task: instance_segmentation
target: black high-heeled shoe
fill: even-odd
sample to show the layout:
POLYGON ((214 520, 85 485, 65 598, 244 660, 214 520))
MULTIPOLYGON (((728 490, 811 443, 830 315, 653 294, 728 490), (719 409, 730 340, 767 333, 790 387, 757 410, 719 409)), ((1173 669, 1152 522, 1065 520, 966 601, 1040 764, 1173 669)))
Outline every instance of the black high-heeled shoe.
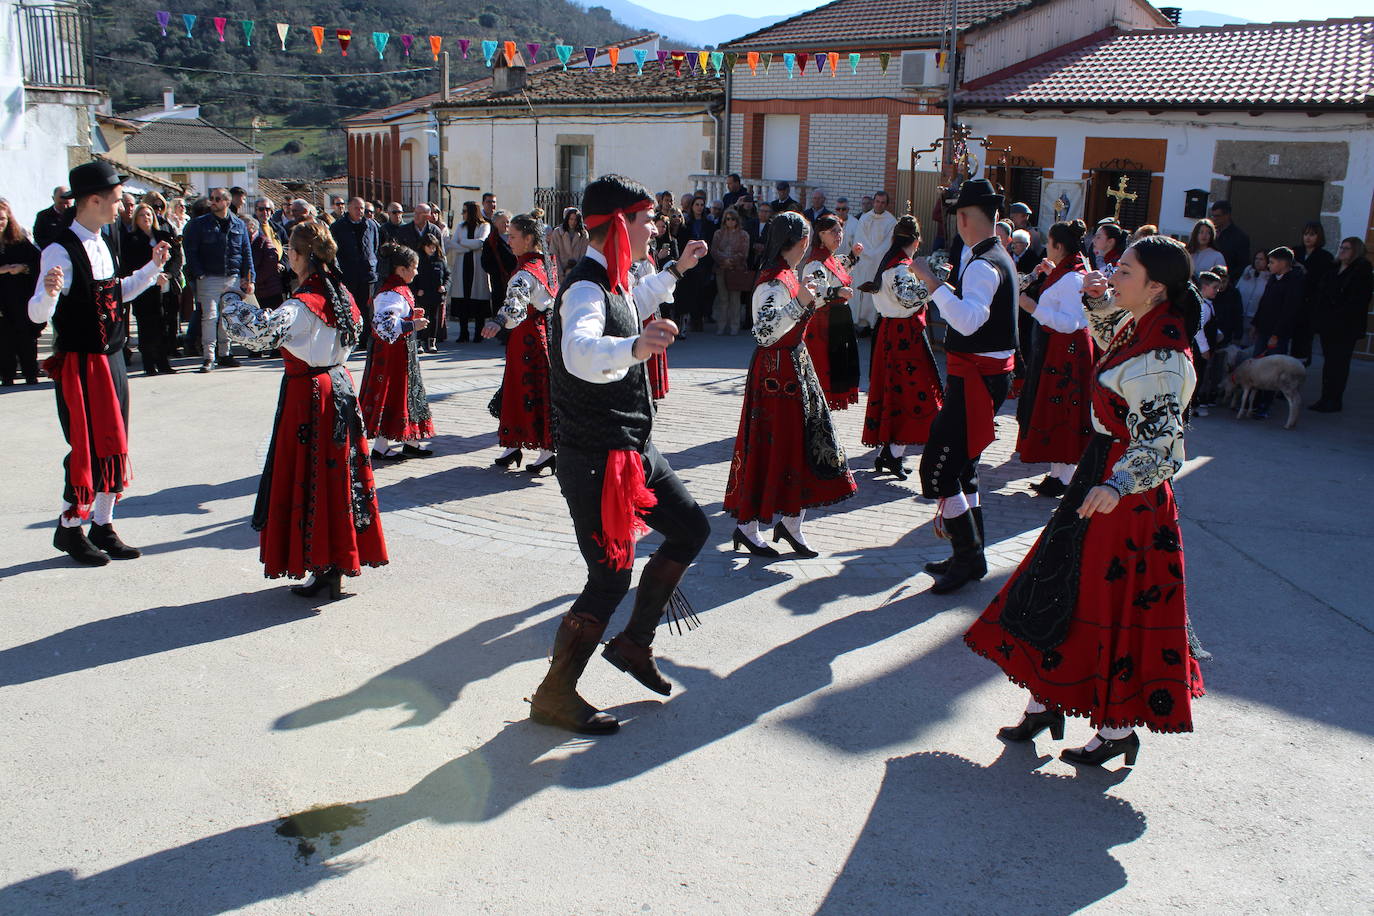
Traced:
POLYGON ((773 542, 777 544, 780 540, 788 542, 794 553, 803 558, 814 558, 820 556, 818 552, 808 547, 792 535, 780 521, 774 528, 773 537, 773 542))
POLYGON ((409 458, 418 458, 422 459, 434 456, 434 451, 430 449, 420 447, 407 443, 401 448, 401 456, 409 458))
POLYGON ((316 573, 314 581, 307 585, 291 585, 291 591, 298 596, 309 598, 314 596, 324 589, 328 589, 330 600, 339 600, 342 596, 342 574, 337 570, 332 570, 326 573, 316 573))
POLYGON ((1121 739, 1102 739, 1100 733, 1097 737, 1101 742, 1098 747, 1091 751, 1087 751, 1082 748, 1068 748, 1061 752, 1060 759, 1076 765, 1085 765, 1100 766, 1119 756, 1124 756, 1124 761, 1127 766, 1134 766, 1140 749, 1140 738, 1134 730, 1128 737, 1121 739))
POLYGON ((738 550, 743 546, 751 555, 765 557, 776 557, 780 556, 779 552, 775 549, 766 545, 760 545, 753 542, 737 527, 733 533, 732 542, 733 549, 738 550))
POLYGON ((498 458, 493 461, 493 465, 505 469, 509 469, 512 465, 518 469, 523 461, 523 454, 521 450, 517 449, 508 455, 498 458))
POLYGON ((998 737, 1008 741, 1023 742, 1032 740, 1041 732, 1048 728, 1054 740, 1063 740, 1066 718, 1061 711, 1047 710, 1036 713, 1025 713, 1019 723, 1015 726, 1001 728, 998 733, 998 737))
POLYGON ((542 462, 529 465, 526 469, 527 473, 534 477, 540 477, 546 469, 555 474, 556 474, 556 455, 551 455, 549 458, 542 462))
POLYGON ((891 473, 900 480, 906 480, 909 476, 909 470, 903 465, 902 461, 891 453, 890 446, 885 445, 879 456, 875 459, 874 466, 875 473, 891 473))

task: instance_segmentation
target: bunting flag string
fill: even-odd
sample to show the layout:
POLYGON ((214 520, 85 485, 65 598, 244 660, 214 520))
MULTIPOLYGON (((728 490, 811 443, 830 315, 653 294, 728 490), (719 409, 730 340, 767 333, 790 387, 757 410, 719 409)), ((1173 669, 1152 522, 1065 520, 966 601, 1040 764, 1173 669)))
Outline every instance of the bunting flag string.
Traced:
MULTIPOLYGON (((643 76, 645 64, 657 58, 660 73, 666 73, 671 63, 674 75, 681 77, 685 66, 688 74, 719 77, 733 72, 740 61, 747 63, 751 75, 758 76, 760 63, 766 75, 776 55, 780 53, 789 79, 807 75, 807 64, 814 60, 816 73, 824 74, 828 67, 831 78, 838 76, 841 62, 847 59, 850 76, 858 76, 864 58, 875 58, 883 75, 887 75, 895 51, 853 52, 783 50, 773 51, 723 51, 632 48, 636 75, 643 76)), ((515 65, 522 55, 526 65, 537 63, 541 49, 551 46, 558 63, 566 71, 576 50, 575 46, 510 40, 456 38, 463 59, 467 61, 472 44, 480 44, 486 67, 493 67, 499 53, 507 65, 515 65)), ((242 28, 244 46, 252 48, 255 20, 181 13, 180 17, 188 39, 195 39, 195 25, 203 18, 211 19, 217 43, 228 44, 228 24, 235 20, 242 28)), ((308 27, 317 54, 322 54, 326 37, 333 31, 343 57, 349 56, 353 29, 331 29, 317 24, 308 27)), ((384 59, 391 40, 398 39, 408 59, 418 35, 378 30, 370 32, 379 59, 384 59)), ((613 46, 605 48, 586 46, 582 49, 588 68, 596 67, 600 58, 612 69, 618 68, 625 48, 613 46)), ((165 9, 153 11, 161 37, 167 38, 174 13, 165 9)), ((288 37, 293 25, 285 22, 275 22, 280 51, 288 51, 288 37)), ((429 45, 435 61, 440 59, 444 36, 428 35, 429 45)), ((943 71, 950 66, 950 55, 943 51, 936 53, 936 67, 943 71)))

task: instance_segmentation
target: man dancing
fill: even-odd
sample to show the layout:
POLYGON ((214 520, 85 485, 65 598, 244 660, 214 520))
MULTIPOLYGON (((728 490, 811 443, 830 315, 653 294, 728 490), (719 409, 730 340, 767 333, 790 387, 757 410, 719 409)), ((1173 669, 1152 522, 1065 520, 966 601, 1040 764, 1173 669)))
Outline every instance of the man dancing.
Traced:
POLYGON ((75 218, 42 253, 40 285, 29 302, 29 318, 36 323, 53 322, 55 354, 43 366, 55 383, 59 421, 71 450, 64 462, 65 474, 64 502, 53 544, 82 564, 105 565, 112 559, 137 559, 142 552, 123 543, 112 527, 113 507, 129 478, 127 428, 129 407, 127 370, 123 353, 130 302, 156 282, 171 253, 167 241, 154 246, 151 261, 128 278, 117 279, 113 253, 100 230, 118 217, 123 179, 107 162, 95 161, 71 169, 67 197, 75 199, 75 218), (80 526, 86 517, 93 517, 89 539, 80 526))
POLYGON ((946 400, 932 424, 929 441, 922 453, 920 469, 923 496, 939 499, 939 520, 952 543, 953 554, 948 560, 927 564, 925 569, 937 578, 931 591, 943 595, 986 575, 983 516, 979 500, 977 465, 982 452, 995 438, 994 417, 1007 396, 1018 342, 1017 319, 1018 275, 1010 255, 998 240, 994 229, 1005 201, 986 179, 965 181, 955 204, 958 233, 965 242, 952 286, 939 282, 923 261, 912 263, 912 271, 926 284, 949 327, 944 342, 947 358, 946 400))
POLYGON ((667 696, 672 688, 654 663, 651 645, 657 627, 680 581, 710 535, 708 519, 650 440, 654 411, 645 361, 669 348, 679 328, 669 319, 646 320, 671 295, 678 279, 707 253, 704 241, 690 241, 677 262, 638 282, 629 269, 634 262, 648 257, 653 200, 643 186, 622 176, 607 175, 586 186, 582 208, 591 239, 586 254, 570 272, 554 306, 549 348, 555 433, 559 457, 557 475, 588 570, 587 584, 561 621, 553 647, 551 668, 531 700, 534 721, 588 735, 618 731, 619 722, 580 698, 575 687, 620 601, 629 590, 637 536, 653 528, 666 538, 642 571, 631 617, 623 632, 607 643, 603 656, 652 690, 667 696))

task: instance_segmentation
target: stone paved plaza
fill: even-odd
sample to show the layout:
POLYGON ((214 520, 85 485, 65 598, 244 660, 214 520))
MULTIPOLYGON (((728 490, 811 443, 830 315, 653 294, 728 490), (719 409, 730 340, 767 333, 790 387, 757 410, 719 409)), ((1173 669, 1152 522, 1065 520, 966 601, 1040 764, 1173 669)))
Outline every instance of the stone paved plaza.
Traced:
POLYGON ((592 741, 554 732, 525 718, 558 617, 581 586, 582 567, 556 481, 492 468, 496 426, 485 410, 502 370, 495 345, 452 347, 423 361, 438 428, 435 459, 383 466, 376 472, 392 564, 347 583, 353 597, 317 608, 262 577, 248 520, 280 380, 279 360, 209 374, 132 379, 134 480, 115 518, 122 536, 147 550, 141 561, 78 569, 50 548, 63 452, 49 385, 0 391, 0 413, 14 430, 0 533, 0 914, 429 914, 1350 913, 1371 912, 1374 622, 1366 564, 1374 552, 1374 366, 1357 363, 1345 415, 1305 414, 1294 432, 1215 411, 1192 428, 1179 490, 1193 619, 1212 660, 1191 736, 1146 736, 1135 768, 1077 772, 1056 753, 1091 736, 1086 722, 1071 721, 1066 741, 1004 747, 995 730, 1016 720, 1025 696, 959 638, 1035 538, 1051 507, 1026 486, 1044 472, 1011 458, 1015 423, 1004 412, 984 476, 992 574, 954 596, 932 596, 920 563, 945 554, 914 481, 876 480, 859 438, 862 405, 836 416, 860 485, 858 496, 807 519, 819 559, 758 561, 729 551, 730 520, 719 511, 752 341, 696 334, 671 350, 673 389, 657 421, 655 440, 711 517, 714 538, 684 583, 704 626, 657 642, 675 693, 664 702, 597 658, 588 669, 583 693, 626 721, 620 734, 592 741))

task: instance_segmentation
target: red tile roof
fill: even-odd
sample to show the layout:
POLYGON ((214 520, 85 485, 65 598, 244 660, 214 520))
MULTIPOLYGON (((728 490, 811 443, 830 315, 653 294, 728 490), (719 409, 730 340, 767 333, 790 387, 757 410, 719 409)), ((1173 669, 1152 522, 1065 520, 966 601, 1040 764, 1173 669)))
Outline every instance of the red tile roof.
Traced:
MULTIPOLYGON (((827 4, 725 43, 721 47, 733 50, 805 50, 882 45, 896 50, 903 42, 936 38, 948 28, 948 0, 834 0, 827 4)), ((959 30, 984 25, 1049 0, 958 0, 959 30)))
POLYGON ((962 108, 1061 106, 1104 108, 1142 108, 1178 105, 1243 108, 1355 108, 1374 110, 1374 17, 1353 19, 1124 32, 981 86, 975 83, 956 97, 962 108))
POLYGON ((708 103, 724 101, 724 77, 701 72, 689 73, 684 63, 681 77, 675 75, 671 62, 661 71, 656 59, 646 63, 641 76, 634 64, 620 63, 617 68, 603 67, 562 70, 527 71, 525 92, 496 93, 487 79, 482 85, 470 84, 453 93, 445 108, 462 108, 504 106, 526 107, 527 103, 542 104, 613 105, 667 103, 708 103))

